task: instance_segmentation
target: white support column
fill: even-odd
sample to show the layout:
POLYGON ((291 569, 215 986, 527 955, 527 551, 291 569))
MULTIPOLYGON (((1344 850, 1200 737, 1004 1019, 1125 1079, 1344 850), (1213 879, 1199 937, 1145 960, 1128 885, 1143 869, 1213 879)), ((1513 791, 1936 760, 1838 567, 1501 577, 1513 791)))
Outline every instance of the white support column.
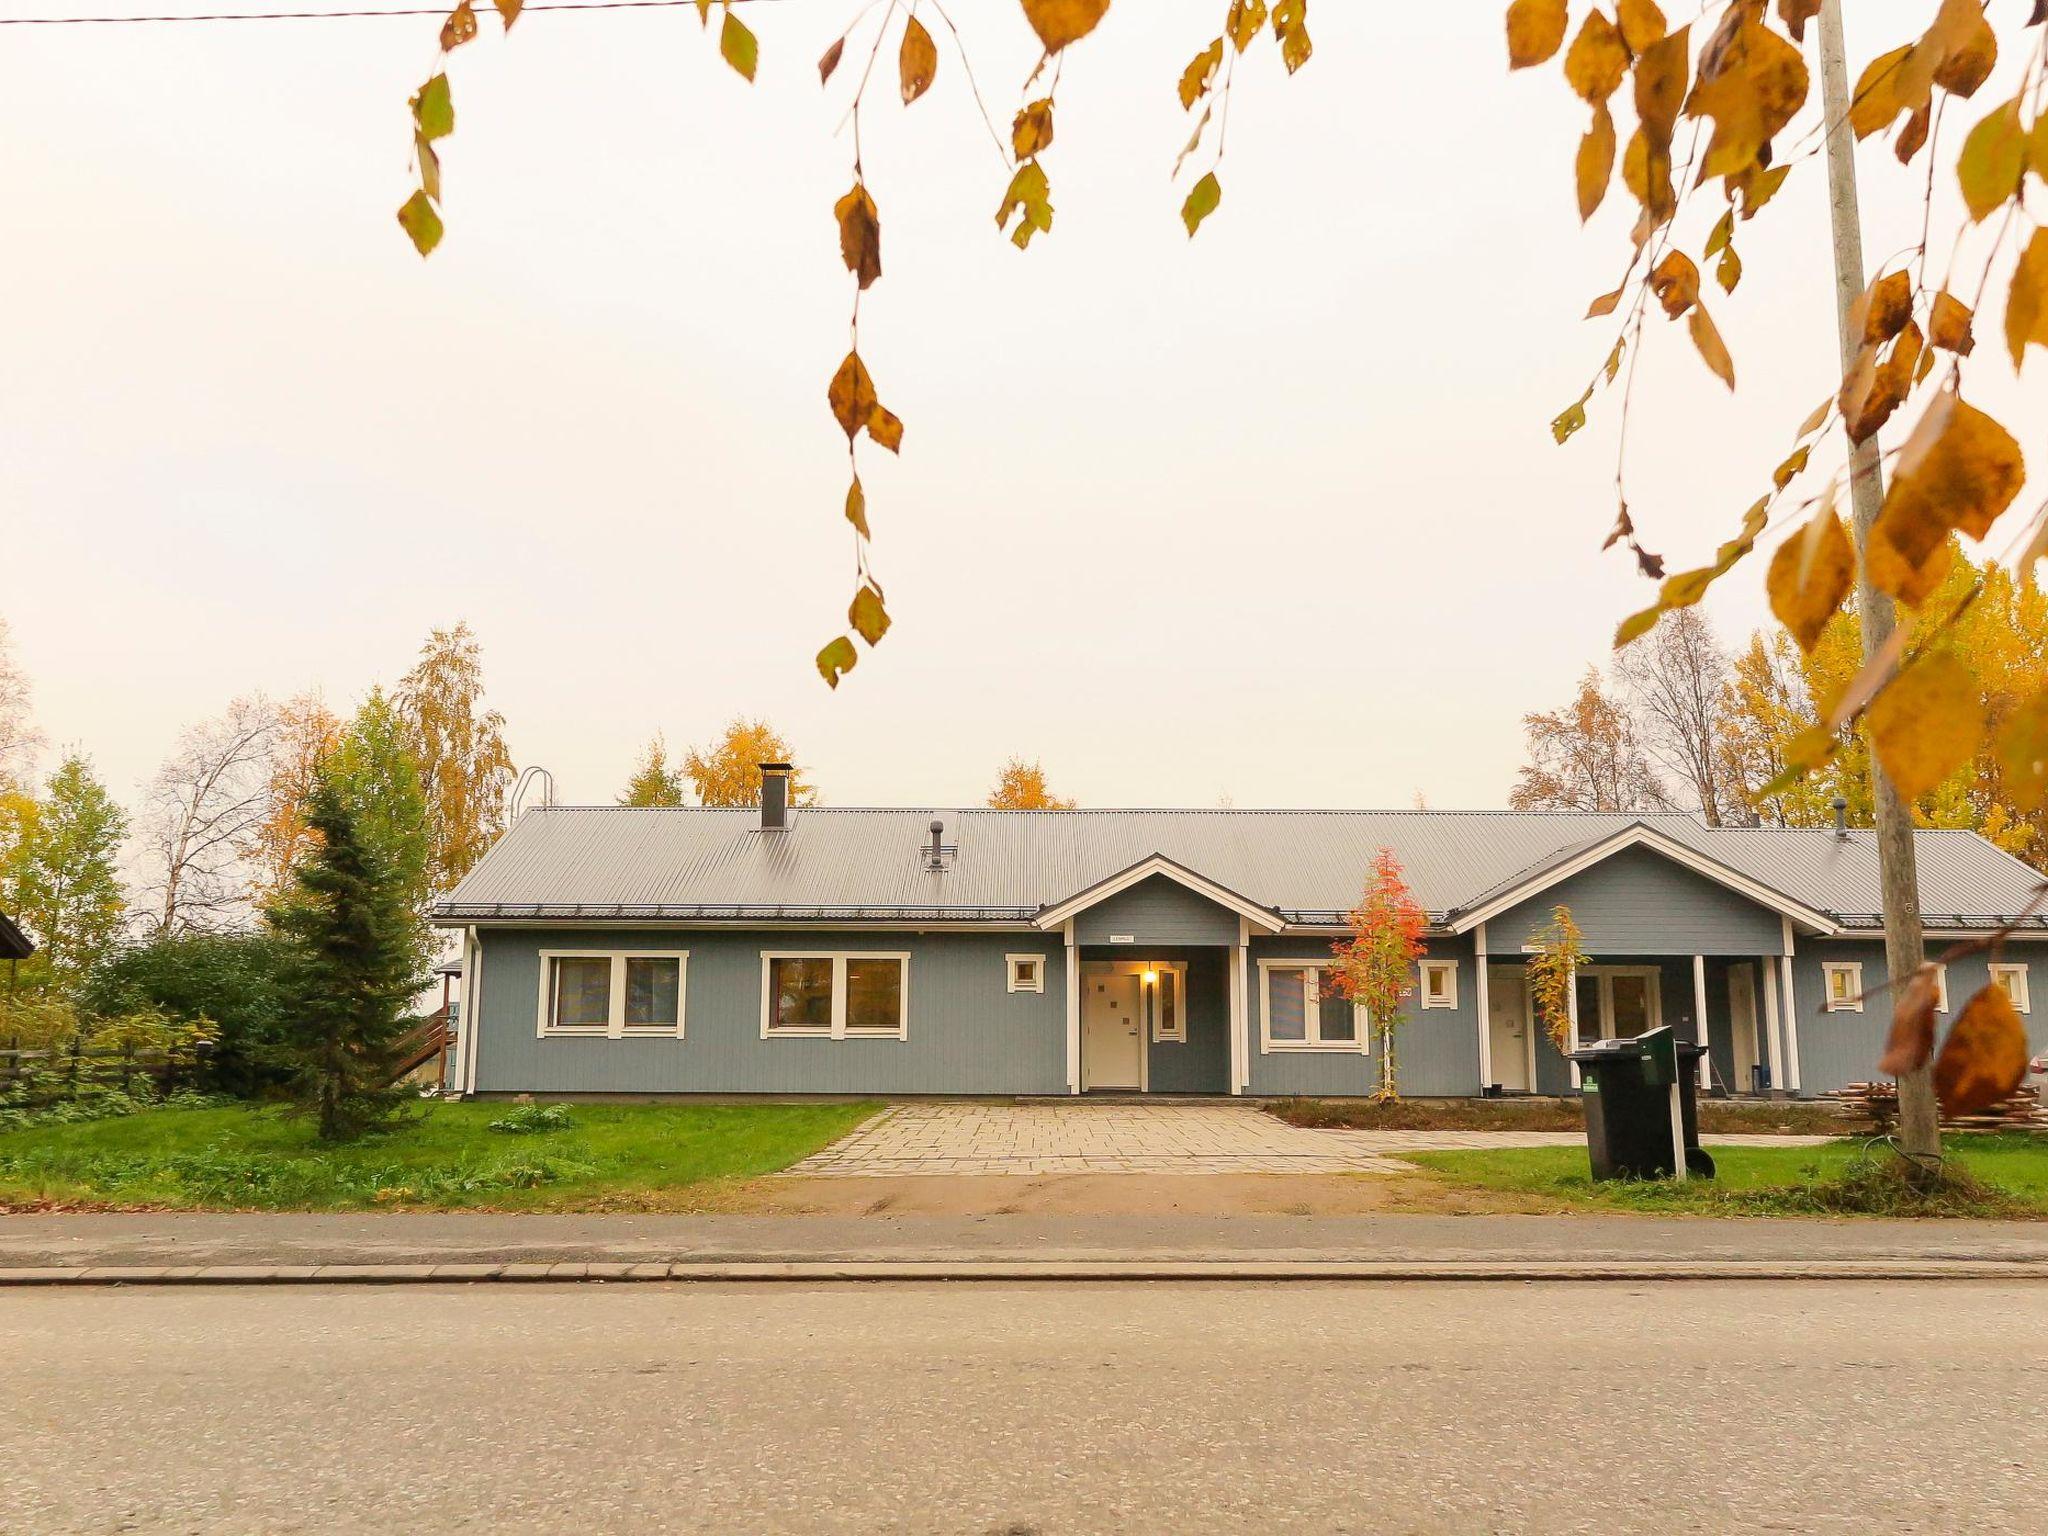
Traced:
POLYGON ((1064 927, 1065 959, 1066 1037, 1066 1060, 1067 1092, 1078 1095, 1081 1090, 1081 1030, 1080 1026, 1081 992, 1080 962, 1074 927, 1071 920, 1064 927))
POLYGON ((466 1096, 475 1094, 481 1029, 481 965, 482 955, 480 939, 472 926, 465 930, 461 1007, 458 1023, 458 1048, 460 1055, 458 1063, 459 1091, 466 1096))
POLYGON ((1763 975, 1769 1076, 1772 1090, 1777 1091, 1784 1087, 1783 1066, 1781 1047, 1782 1032, 1777 980, 1778 968, 1774 959, 1765 956, 1760 964, 1763 975))
POLYGON ((1798 1016, 1794 988, 1794 936, 1790 918, 1783 918, 1784 953, 1782 957, 1784 1003, 1786 1085, 1789 1091, 1796 1092, 1800 1090, 1801 1080, 1798 1041, 1798 1016))
MULTIPOLYGON (((1577 970, 1575 966, 1567 975, 1568 988, 1569 1049, 1574 1052, 1579 1048, 1580 1036, 1580 1025, 1577 986, 1577 970)), ((1571 1086, 1575 1089, 1581 1088, 1581 1073, 1577 1062, 1568 1062, 1571 1086)))
POLYGON ((1478 1036, 1478 1057, 1482 1095, 1494 1080, 1491 1056, 1487 931, 1486 924, 1482 922, 1477 926, 1475 938, 1475 994, 1478 1036))
MULTIPOLYGON (((1703 1047, 1709 1044, 1707 1009, 1707 995, 1704 956, 1697 954, 1693 958, 1693 969, 1696 1027, 1696 1042, 1703 1047)), ((1711 1090, 1711 1056, 1702 1054, 1698 1064, 1698 1086, 1703 1091, 1711 1090)))
POLYGON ((1250 1027, 1253 1005, 1250 989, 1249 944, 1249 926, 1247 920, 1240 916, 1238 928, 1238 940, 1233 959, 1235 983, 1236 1016, 1233 1021, 1233 1039, 1240 1071, 1234 1082, 1233 1093, 1248 1091, 1250 1078, 1250 1027))

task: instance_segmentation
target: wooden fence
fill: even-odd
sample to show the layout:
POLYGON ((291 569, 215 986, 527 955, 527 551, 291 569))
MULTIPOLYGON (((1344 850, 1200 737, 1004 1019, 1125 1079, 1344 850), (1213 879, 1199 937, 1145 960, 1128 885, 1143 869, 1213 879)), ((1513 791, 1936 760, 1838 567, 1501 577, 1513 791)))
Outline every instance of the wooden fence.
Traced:
POLYGON ((130 1094, 146 1083, 161 1092, 190 1082, 207 1047, 204 1043, 188 1050, 138 1049, 131 1041, 119 1046, 92 1046, 76 1038, 66 1045, 24 1049, 16 1039, 0 1050, 0 1104, 16 1108, 37 1108, 114 1088, 130 1094))

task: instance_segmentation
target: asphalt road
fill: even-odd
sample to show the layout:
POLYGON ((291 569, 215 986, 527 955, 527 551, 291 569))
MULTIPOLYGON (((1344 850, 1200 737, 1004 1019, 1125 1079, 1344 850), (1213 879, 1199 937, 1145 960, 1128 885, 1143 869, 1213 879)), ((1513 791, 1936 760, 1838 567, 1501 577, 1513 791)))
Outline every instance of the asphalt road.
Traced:
POLYGON ((1192 1531, 2048 1531, 2048 1287, 2037 1283, 1692 1283, 1672 1284, 534 1286, 68 1290, 0 1292, 0 1527, 8 1531, 1192 1531))

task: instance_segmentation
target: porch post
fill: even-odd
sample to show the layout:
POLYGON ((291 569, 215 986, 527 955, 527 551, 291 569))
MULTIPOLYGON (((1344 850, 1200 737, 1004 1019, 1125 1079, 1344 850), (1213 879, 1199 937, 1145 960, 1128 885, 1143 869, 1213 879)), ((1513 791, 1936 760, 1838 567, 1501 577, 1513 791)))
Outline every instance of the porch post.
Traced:
POLYGON ((1797 1012, 1794 990, 1793 958, 1794 954, 1794 936, 1791 922, 1789 917, 1782 919, 1784 951, 1782 956, 1785 1030, 1785 1061, 1788 1089, 1796 1093, 1800 1088, 1797 1012))
POLYGON ((1493 1081, 1490 1041, 1490 1018, 1488 980, 1488 949, 1486 924, 1482 921, 1477 927, 1475 939, 1475 996, 1478 1019, 1478 1056, 1482 1097, 1493 1081))
POLYGON ((476 1091, 481 1021, 481 941, 473 926, 464 930, 464 964, 457 1038, 458 1096, 473 1095, 476 1091))
MULTIPOLYGON (((1573 967, 1568 974, 1568 1002, 1569 1044, 1571 1051, 1577 1051, 1580 1043, 1580 1027, 1578 997, 1576 985, 1577 968, 1573 967)), ((1581 1088, 1581 1073, 1577 1062, 1568 1062, 1571 1087, 1575 1089, 1581 1088)))
POLYGON ((1065 1052, 1067 1092, 1077 1095, 1081 1089, 1080 1047, 1080 1004, 1081 992, 1078 949, 1073 922, 1069 920, 1064 927, 1065 959, 1065 997, 1066 1005, 1065 1052))
POLYGON ((1771 1086, 1774 1091, 1782 1090, 1784 1086, 1781 1046, 1781 1023, 1777 979, 1777 965, 1771 957, 1764 957, 1761 963, 1764 984, 1768 1062, 1771 1086))
POLYGON ((1248 921, 1240 915, 1238 927, 1238 940, 1231 961, 1233 1010, 1232 1035, 1234 1069, 1232 1083, 1232 1094, 1242 1094, 1249 1086, 1250 1068, 1249 1024, 1252 1008, 1250 992, 1248 959, 1249 929, 1248 921))
MULTIPOLYGON (((1693 977, 1697 1026, 1696 1043, 1703 1047, 1709 1046, 1707 1011, 1707 993, 1703 955, 1695 954, 1693 958, 1693 977)), ((1711 1064, 1709 1055, 1703 1053, 1698 1062, 1698 1086, 1703 1091, 1711 1090, 1711 1064)))

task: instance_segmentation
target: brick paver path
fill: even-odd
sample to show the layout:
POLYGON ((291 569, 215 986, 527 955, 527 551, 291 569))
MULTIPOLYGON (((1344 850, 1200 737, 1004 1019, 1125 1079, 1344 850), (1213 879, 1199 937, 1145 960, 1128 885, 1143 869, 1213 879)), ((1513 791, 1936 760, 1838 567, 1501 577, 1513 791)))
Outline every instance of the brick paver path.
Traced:
MULTIPOLYGON (((1426 1132, 1312 1129, 1291 1126, 1249 1104, 1053 1104, 937 1103, 893 1105, 839 1141, 791 1167, 789 1174, 830 1176, 1021 1175, 1086 1172, 1198 1174, 1237 1173, 1409 1172, 1392 1154, 1426 1150, 1584 1145, 1581 1133, 1426 1132)), ((1723 1144, 1814 1145, 1825 1137, 1711 1136, 1704 1139, 1723 1144)))

